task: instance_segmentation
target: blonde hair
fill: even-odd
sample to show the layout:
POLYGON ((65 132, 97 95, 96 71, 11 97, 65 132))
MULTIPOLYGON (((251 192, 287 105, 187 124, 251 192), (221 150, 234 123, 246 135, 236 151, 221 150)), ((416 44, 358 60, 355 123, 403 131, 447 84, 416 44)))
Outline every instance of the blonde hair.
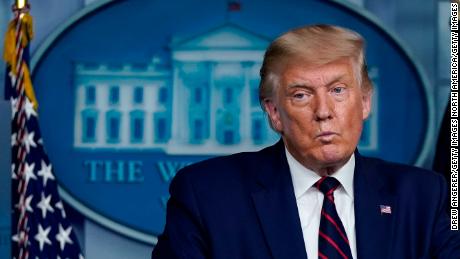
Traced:
POLYGON ((259 100, 263 109, 265 109, 263 103, 268 98, 273 97, 274 91, 278 85, 278 73, 284 61, 295 58, 299 58, 305 63, 317 66, 323 65, 341 58, 351 58, 355 77, 362 89, 366 92, 372 90, 372 84, 368 75, 364 55, 364 48, 365 43, 361 35, 351 30, 336 26, 330 25, 310 25, 291 30, 274 40, 265 52, 263 63, 260 71, 259 100))

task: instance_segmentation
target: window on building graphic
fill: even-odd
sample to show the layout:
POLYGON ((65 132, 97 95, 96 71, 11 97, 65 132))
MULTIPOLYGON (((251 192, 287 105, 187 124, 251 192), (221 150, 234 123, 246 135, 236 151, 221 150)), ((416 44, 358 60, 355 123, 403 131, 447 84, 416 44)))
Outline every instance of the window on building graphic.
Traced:
POLYGON ((203 131, 204 129, 203 120, 199 119, 196 119, 194 122, 194 126, 193 137, 194 141, 199 141, 203 139, 204 137, 203 131))
POLYGON ((234 143, 235 142, 234 137, 234 132, 231 130, 225 130, 224 133, 224 144, 226 145, 230 145, 234 143))
POLYGON ((203 89, 198 87, 194 89, 194 96, 193 100, 194 98, 194 103, 198 104, 202 103, 203 93, 203 89))
POLYGON ((167 88, 165 87, 163 87, 159 89, 158 98, 158 102, 161 104, 166 104, 167 102, 168 95, 167 88))
POLYGON ((142 111, 132 111, 130 115, 130 139, 132 143, 138 143, 143 141, 144 129, 144 112, 142 111))
POLYGON ((121 117, 121 113, 118 111, 113 110, 106 113, 106 136, 107 142, 112 143, 116 143, 120 142, 120 131, 121 117))
POLYGON ((256 87, 251 89, 251 106, 254 107, 259 106, 259 89, 256 87))
POLYGON ((119 92, 120 90, 118 86, 111 86, 109 92, 109 103, 112 104, 118 104, 119 102, 119 92))
POLYGON ((94 117, 86 117, 85 120, 86 127, 84 133, 85 131, 85 137, 86 141, 93 141, 95 140, 96 124, 96 118, 94 117))
POLYGON ((167 120, 165 115, 163 114, 156 114, 154 118, 154 127, 155 137, 154 135, 155 142, 159 143, 163 143, 167 141, 169 137, 168 130, 167 120))
POLYGON ((95 104, 96 100, 96 90, 95 86, 87 86, 85 89, 85 103, 86 105, 90 105, 95 104))
POLYGON ((144 91, 143 87, 142 87, 139 86, 134 88, 134 103, 137 104, 141 104, 143 101, 143 96, 144 94, 143 89, 144 91))
POLYGON ((97 125, 98 113, 96 110, 92 109, 87 109, 82 112, 82 142, 85 143, 91 143, 96 142, 97 132, 97 125))
POLYGON ((224 104, 231 104, 233 101, 233 89, 228 87, 229 88, 225 88, 224 93, 224 104))
POLYGON ((262 119, 254 119, 252 125, 252 138, 254 142, 254 143, 258 143, 262 142, 263 138, 262 132, 263 128, 262 119))

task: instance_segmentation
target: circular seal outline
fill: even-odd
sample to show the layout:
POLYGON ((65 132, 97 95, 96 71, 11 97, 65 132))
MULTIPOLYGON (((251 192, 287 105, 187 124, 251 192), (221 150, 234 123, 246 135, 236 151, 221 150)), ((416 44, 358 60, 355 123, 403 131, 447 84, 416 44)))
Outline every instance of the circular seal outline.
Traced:
MULTIPOLYGON (((350 3, 340 2, 337 0, 332 0, 329 3, 363 18, 372 26, 379 30, 398 47, 414 67, 416 73, 420 78, 422 83, 425 100, 427 104, 428 112, 427 128, 421 150, 418 155, 414 164, 421 167, 427 159, 430 153, 429 148, 434 141, 434 134, 435 130, 434 119, 435 113, 433 96, 428 93, 428 81, 423 69, 419 63, 408 50, 400 39, 395 34, 384 27, 373 14, 350 3)), ((62 198, 73 207, 87 218, 111 230, 130 238, 152 245, 157 243, 159 237, 136 230, 112 220, 107 217, 100 214, 86 205, 81 201, 72 196, 70 192, 58 184, 59 192, 62 198)), ((116 2, 118 0, 101 0, 87 5, 63 23, 48 36, 44 40, 34 53, 31 60, 31 70, 33 74, 41 59, 62 34, 80 20, 104 7, 109 4, 116 2)))

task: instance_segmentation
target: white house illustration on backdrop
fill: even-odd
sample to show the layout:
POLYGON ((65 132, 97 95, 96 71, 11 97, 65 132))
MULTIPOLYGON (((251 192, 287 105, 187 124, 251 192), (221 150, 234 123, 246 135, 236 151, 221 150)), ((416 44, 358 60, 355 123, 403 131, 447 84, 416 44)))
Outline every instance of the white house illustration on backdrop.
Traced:
MULTIPOLYGON (((167 66, 155 56, 149 64, 127 64, 117 65, 76 63, 75 68, 76 100, 74 134, 74 148, 109 149, 158 149, 170 154, 223 154, 241 151, 257 150, 274 142, 280 137, 270 129, 266 118, 259 105, 258 95, 259 73, 264 52, 270 40, 233 24, 226 24, 199 35, 186 39, 173 39, 171 46, 171 65, 167 66)), ((376 124, 376 109, 366 125, 360 149, 377 149, 376 124)))

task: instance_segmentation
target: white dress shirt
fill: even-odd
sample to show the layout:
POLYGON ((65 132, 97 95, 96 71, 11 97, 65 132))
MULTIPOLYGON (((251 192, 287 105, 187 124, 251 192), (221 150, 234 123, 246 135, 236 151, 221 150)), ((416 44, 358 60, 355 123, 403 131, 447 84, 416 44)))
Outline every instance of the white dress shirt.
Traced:
MULTIPOLYGON (((286 149, 286 155, 293 183, 294 191, 302 229, 303 236, 307 253, 308 259, 314 259, 318 258, 318 237, 320 222, 321 211, 324 195, 314 185, 321 177, 313 171, 305 167, 296 160, 286 149)), ((337 179, 342 184, 334 192, 334 199, 337 211, 343 225, 349 241, 351 251, 353 258, 357 258, 356 245, 355 222, 353 182, 355 163, 354 153, 346 164, 331 176, 337 179)))

